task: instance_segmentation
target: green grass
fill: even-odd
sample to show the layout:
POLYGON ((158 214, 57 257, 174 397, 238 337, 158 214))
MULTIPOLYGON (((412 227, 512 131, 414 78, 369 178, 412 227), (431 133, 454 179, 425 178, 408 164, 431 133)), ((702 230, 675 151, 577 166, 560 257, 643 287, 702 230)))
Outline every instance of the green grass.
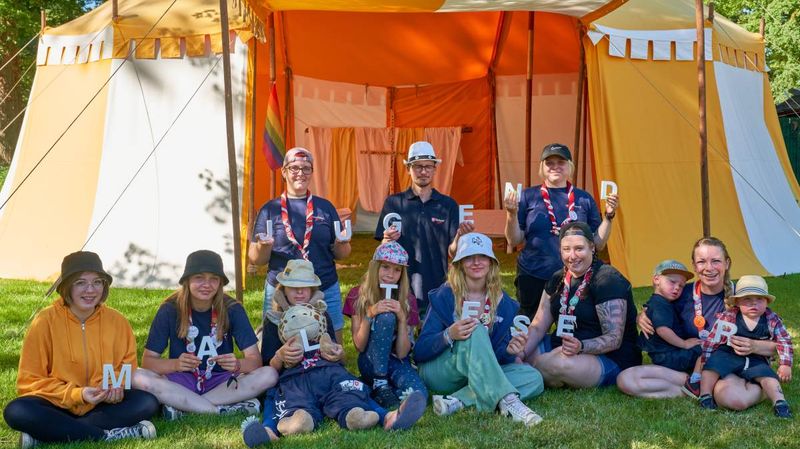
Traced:
MULTIPOLYGON (((410 431, 390 434, 377 430, 350 432, 340 430, 336 424, 329 421, 313 434, 282 439, 276 446, 288 448, 314 447, 373 448, 395 447, 434 448, 496 447, 513 445, 528 448, 727 448, 800 447, 800 425, 772 417, 770 405, 764 402, 744 412, 702 412, 694 402, 684 398, 668 400, 644 400, 627 397, 614 388, 579 390, 549 390, 528 404, 546 419, 541 425, 529 430, 496 415, 467 411, 445 418, 436 417, 430 409, 419 423, 410 431)), ((23 336, 32 315, 52 300, 42 298, 49 284, 28 281, 0 280, 0 319, 4 344, 0 348, 0 408, 15 397, 15 383, 19 352, 23 336)), ((128 441, 113 443, 108 447, 177 449, 243 447, 238 426, 242 417, 191 416, 176 422, 167 422, 155 417, 159 438, 151 442, 128 441)), ((141 354, 149 324, 167 291, 114 288, 108 303, 126 315, 134 329, 141 354)), ((777 297, 774 308, 782 316, 792 334, 798 336, 800 274, 769 279, 770 289, 777 297)), ((343 293, 356 284, 365 270, 375 244, 367 235, 357 235, 354 239, 352 255, 339 270, 343 293)), ((263 277, 249 277, 244 304, 254 325, 261 311, 263 277)), ((498 248, 506 290, 513 293, 514 255, 506 255, 498 248)), ((0 425, 0 447, 14 447, 18 434, 10 430, 4 421, 0 425)), ((784 387, 788 399, 800 413, 798 384, 796 380, 784 387)), ((347 327, 345 331, 348 368, 356 373, 355 354, 347 327)), ((640 305, 650 295, 650 288, 635 289, 636 302, 640 305)), ((95 446, 85 443, 51 447, 87 448, 95 446)))

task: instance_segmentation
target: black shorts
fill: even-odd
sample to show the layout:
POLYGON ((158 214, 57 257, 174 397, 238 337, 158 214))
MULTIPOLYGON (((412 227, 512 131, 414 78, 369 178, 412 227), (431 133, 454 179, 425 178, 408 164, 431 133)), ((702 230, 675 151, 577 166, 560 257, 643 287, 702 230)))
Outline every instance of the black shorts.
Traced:
POLYGON ((765 357, 756 355, 746 356, 740 356, 725 350, 716 350, 711 354, 703 369, 717 372, 721 379, 730 374, 735 374, 743 378, 748 381, 753 381, 758 378, 763 377, 779 378, 765 357))
POLYGON ((649 353, 652 363, 658 365, 677 371, 688 373, 693 372, 697 359, 701 354, 702 350, 700 345, 696 345, 690 349, 677 349, 666 351, 649 353))

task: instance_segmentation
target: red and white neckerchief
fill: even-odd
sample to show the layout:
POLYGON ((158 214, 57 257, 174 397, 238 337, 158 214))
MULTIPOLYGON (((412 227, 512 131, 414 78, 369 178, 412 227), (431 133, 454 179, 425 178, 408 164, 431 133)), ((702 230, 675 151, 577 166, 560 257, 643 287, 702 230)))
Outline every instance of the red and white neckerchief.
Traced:
POLYGON ((701 285, 699 281, 694 284, 693 295, 694 316, 693 323, 698 331, 699 339, 705 340, 709 336, 710 332, 705 329, 706 321, 702 313, 702 306, 701 285))
POLYGON ((555 216, 548 189, 544 183, 540 186, 541 196, 546 206, 551 223, 551 233, 558 236, 561 227, 572 221, 577 220, 577 214, 575 211, 575 205, 574 186, 567 180, 568 216, 560 225, 558 224, 555 216))
POLYGON ((491 321, 491 300, 487 292, 485 300, 483 309, 483 313, 480 315, 479 320, 488 331, 491 321))
MULTIPOLYGON (((204 382, 212 377, 212 371, 216 364, 214 360, 206 360, 206 368, 202 374, 198 366, 193 369, 192 373, 196 379, 196 388, 198 392, 203 392, 204 386, 204 382)), ((193 323, 190 309, 188 314, 189 326, 185 340, 186 344, 186 351, 196 355, 197 347, 194 340, 199 336, 199 329, 193 323)), ((212 306, 211 313, 211 326, 209 334, 216 347, 220 346, 222 342, 217 340, 216 336, 217 330, 217 312, 212 306)))
POLYGON ((307 195, 306 216, 305 214, 306 223, 303 243, 301 246, 296 238, 291 226, 288 210, 288 199, 286 191, 281 196, 281 217, 285 230, 286 235, 289 241, 298 249, 305 260, 309 260, 308 246, 309 246, 314 223, 313 214, 314 210, 313 205, 312 195, 309 189, 307 195))
POLYGON ((311 357, 302 359, 301 363, 304 370, 307 370, 311 368, 316 366, 316 364, 320 359, 320 351, 316 351, 311 357))
POLYGON ((582 294, 588 285, 593 270, 591 265, 584 275, 583 279, 569 302, 567 300, 569 293, 572 277, 571 273, 567 270, 566 271, 564 279, 564 286, 562 290, 560 301, 560 314, 574 315, 574 310, 578 303, 582 298, 582 294))

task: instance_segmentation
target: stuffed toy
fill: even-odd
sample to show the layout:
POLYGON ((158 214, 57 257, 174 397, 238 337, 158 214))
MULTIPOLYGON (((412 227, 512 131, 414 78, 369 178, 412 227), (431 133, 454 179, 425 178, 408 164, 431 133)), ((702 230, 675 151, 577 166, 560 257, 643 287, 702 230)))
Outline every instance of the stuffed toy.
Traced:
MULTIPOLYGON (((303 341, 300 334, 304 329, 309 345, 320 344, 320 354, 326 359, 334 362, 340 360, 343 352, 339 350, 340 346, 333 342, 327 331, 327 320, 325 314, 327 306, 324 300, 316 300, 313 304, 309 303, 291 306, 283 313, 273 311, 268 313, 279 315, 278 330, 279 337, 282 343, 289 341, 291 345, 299 348, 303 348, 303 341)), ((284 362, 284 367, 289 368, 293 366, 284 362)))

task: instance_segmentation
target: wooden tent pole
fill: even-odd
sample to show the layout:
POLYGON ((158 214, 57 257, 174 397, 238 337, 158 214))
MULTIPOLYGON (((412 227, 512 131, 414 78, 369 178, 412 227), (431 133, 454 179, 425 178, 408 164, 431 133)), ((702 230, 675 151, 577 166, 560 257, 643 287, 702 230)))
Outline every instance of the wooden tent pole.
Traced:
POLYGON ((530 186, 532 181, 531 165, 532 161, 531 153, 532 149, 531 135, 532 131, 532 82, 534 57, 534 31, 535 13, 531 10, 528 14, 528 45, 527 64, 526 87, 526 107, 525 130, 525 187, 530 186))
POLYGON ((117 21, 119 17, 118 0, 112 0, 112 19, 115 23, 117 21))
POLYGON ((697 57, 698 90, 699 110, 699 119, 698 128, 700 149, 701 189, 702 218, 703 234, 706 237, 711 236, 709 193, 708 155, 707 146, 706 113, 705 56, 704 8, 702 0, 695 0, 696 25, 697 39, 696 43, 697 57))
MULTIPOLYGON (((576 116, 574 142, 574 153, 573 158, 576 171, 580 161, 580 146, 582 130, 583 117, 584 89, 584 85, 586 77, 585 54, 585 48, 583 42, 584 32, 582 26, 579 30, 579 75, 577 87, 576 116)), ((585 180, 584 183, 579 183, 575 180, 577 186, 584 188, 585 180)))
MULTIPOLYGON (((496 85, 496 69, 508 35, 511 18, 511 13, 502 11, 499 18, 498 27, 491 57, 489 63, 489 67, 487 71, 487 77, 489 82, 491 107, 491 140, 490 145, 493 150, 493 154, 495 159, 495 174, 497 187, 498 205, 499 209, 503 207, 503 185, 501 180, 499 150, 497 139, 496 100, 497 96, 496 85)), ((490 205, 491 203, 491 192, 488 197, 490 205)), ((491 178, 491 167, 489 174, 491 178)))
POLYGON ((47 26, 46 13, 44 9, 40 9, 40 34, 43 35, 47 26))
POLYGON ((257 123, 256 119, 257 77, 257 53, 258 43, 257 39, 253 39, 252 64, 251 109, 251 130, 250 137, 251 143, 250 147, 249 170, 250 175, 248 181, 248 219, 247 236, 251 235, 255 219, 254 215, 255 211, 255 171, 256 167, 255 160, 255 156, 257 149, 257 135, 256 131, 257 123))
MULTIPOLYGON (((268 13, 268 25, 269 57, 269 68, 270 84, 269 88, 270 90, 269 95, 271 95, 271 90, 276 80, 276 59, 275 28, 275 16, 273 12, 268 13)), ((271 170, 270 189, 270 198, 276 198, 276 179, 278 176, 278 170, 273 169, 271 170)))
POLYGON ((237 167, 234 138, 231 71, 230 60, 230 41, 227 4, 227 0, 219 0, 222 44, 224 95, 224 101, 225 107, 229 178, 231 206, 231 214, 233 230, 234 260, 236 283, 236 299, 242 303, 243 299, 242 254, 241 246, 240 211, 237 167))

